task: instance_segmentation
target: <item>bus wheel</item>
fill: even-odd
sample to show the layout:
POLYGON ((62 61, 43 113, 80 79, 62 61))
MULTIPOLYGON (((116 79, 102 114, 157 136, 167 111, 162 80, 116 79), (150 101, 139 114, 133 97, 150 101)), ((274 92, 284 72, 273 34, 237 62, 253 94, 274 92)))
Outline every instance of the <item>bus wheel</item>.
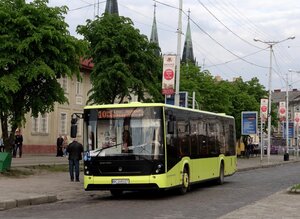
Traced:
POLYGON ((218 181, 217 181, 219 185, 222 185, 224 182, 224 165, 225 164, 221 163, 220 168, 220 172, 219 176, 218 181))
POLYGON ((114 189, 110 190, 112 196, 115 197, 119 197, 123 194, 123 190, 117 189, 114 189))
POLYGON ((179 191, 181 195, 185 194, 189 190, 190 184, 189 174, 187 168, 185 167, 183 171, 182 178, 182 183, 181 187, 179 191))

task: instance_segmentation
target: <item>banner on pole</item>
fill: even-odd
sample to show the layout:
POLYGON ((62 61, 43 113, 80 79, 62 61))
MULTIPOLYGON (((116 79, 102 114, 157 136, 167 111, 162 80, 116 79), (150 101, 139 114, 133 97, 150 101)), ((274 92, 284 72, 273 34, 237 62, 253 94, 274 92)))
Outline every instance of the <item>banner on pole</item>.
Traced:
POLYGON ((265 122, 267 120, 268 116, 268 99, 261 99, 260 114, 262 122, 265 122))
POLYGON ((279 115, 280 121, 283 121, 285 119, 286 115, 286 107, 285 102, 280 102, 279 105, 279 115))
POLYGON ((175 83, 175 68, 176 62, 175 64, 176 59, 176 55, 164 55, 163 60, 163 64, 162 83, 162 94, 167 95, 171 95, 175 93, 174 85, 175 83))
POLYGON ((300 121, 300 112, 295 112, 294 117, 294 123, 298 128, 300 121))

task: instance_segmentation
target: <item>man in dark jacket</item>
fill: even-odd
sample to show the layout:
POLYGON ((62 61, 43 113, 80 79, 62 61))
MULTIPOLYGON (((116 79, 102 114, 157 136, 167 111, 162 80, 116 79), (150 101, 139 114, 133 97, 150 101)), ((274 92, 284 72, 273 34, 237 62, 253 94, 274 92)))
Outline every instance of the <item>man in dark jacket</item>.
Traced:
POLYGON ((80 143, 75 139, 73 139, 73 142, 68 145, 67 150, 67 151, 69 155, 68 159, 69 161, 69 169, 70 177, 71 181, 74 181, 74 166, 75 168, 75 173, 76 181, 79 182, 79 162, 82 158, 83 149, 83 145, 80 143))
POLYGON ((23 141, 23 137, 20 131, 21 130, 16 130, 15 139, 15 146, 13 152, 13 156, 15 159, 17 152, 18 149, 19 151, 19 156, 21 159, 22 155, 22 149, 23 141))

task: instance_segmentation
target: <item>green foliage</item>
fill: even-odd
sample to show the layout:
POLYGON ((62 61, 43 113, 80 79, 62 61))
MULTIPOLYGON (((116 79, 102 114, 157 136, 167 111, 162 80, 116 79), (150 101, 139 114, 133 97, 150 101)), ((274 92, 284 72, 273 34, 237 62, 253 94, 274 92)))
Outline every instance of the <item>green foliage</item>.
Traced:
POLYGON ((68 25, 65 23, 63 15, 66 13, 67 7, 56 7, 52 8, 47 6, 48 0, 38 0, 28 3, 24 0, 0 0, 0 7, 0 103, 1 122, 5 143, 9 144, 7 128, 9 121, 12 128, 12 133, 25 122, 25 114, 29 112, 34 116, 52 111, 54 106, 55 102, 63 103, 68 100, 64 97, 64 92, 57 80, 63 76, 71 77, 75 74, 79 78, 79 61, 84 49, 84 42, 79 41, 70 35, 67 29, 68 25))
POLYGON ((78 33, 82 34, 86 40, 90 43, 90 49, 91 53, 89 58, 92 58, 95 66, 91 74, 91 79, 93 86, 90 97, 89 102, 101 104, 104 103, 113 103, 116 101, 123 102, 124 98, 130 98, 130 94, 134 94, 138 96, 138 101, 162 101, 162 95, 160 94, 161 82, 161 58, 155 55, 156 45, 148 42, 147 37, 140 34, 139 30, 135 29, 132 22, 129 18, 121 17, 114 14, 105 14, 94 21, 88 20, 86 25, 77 27, 78 33))

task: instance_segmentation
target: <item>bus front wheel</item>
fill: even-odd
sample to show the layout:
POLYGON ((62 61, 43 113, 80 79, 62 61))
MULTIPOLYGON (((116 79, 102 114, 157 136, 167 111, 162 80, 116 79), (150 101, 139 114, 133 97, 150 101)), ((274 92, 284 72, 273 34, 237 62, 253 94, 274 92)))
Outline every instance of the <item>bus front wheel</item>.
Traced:
POLYGON ((218 181, 217 181, 219 185, 222 185, 224 182, 224 165, 223 162, 220 166, 220 171, 218 181))
POLYGON ((185 194, 189 190, 190 184, 189 174, 188 171, 187 167, 185 167, 182 174, 182 184, 179 191, 181 195, 185 194))

